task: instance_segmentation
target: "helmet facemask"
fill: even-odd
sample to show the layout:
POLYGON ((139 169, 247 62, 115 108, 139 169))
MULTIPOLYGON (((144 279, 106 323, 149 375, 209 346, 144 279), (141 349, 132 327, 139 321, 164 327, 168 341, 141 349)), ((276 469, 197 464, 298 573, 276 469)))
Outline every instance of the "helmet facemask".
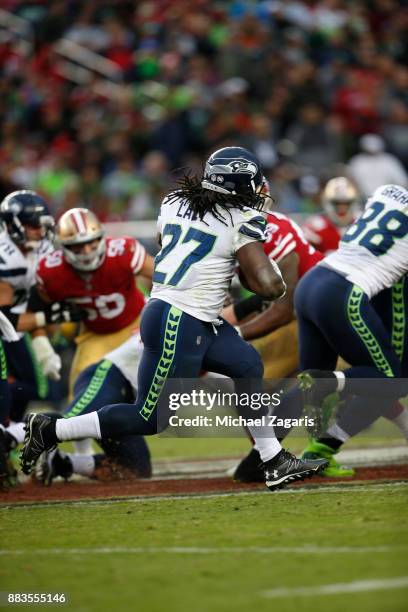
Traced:
POLYGON ((102 225, 93 212, 83 208, 75 208, 66 212, 60 219, 57 226, 57 244, 62 250, 67 263, 77 270, 83 272, 93 272, 102 264, 105 256, 106 248, 106 243, 104 237, 104 230, 102 225))
POLYGON ((49 211, 47 204, 39 195, 32 191, 26 190, 23 190, 10 193, 1 203, 0 208, 0 218, 10 237, 20 248, 26 251, 38 250, 44 240, 52 241, 54 238, 54 232, 55 222, 49 211), (30 228, 34 230, 42 229, 38 238, 32 238, 27 235, 30 228))
POLYGON ((76 269, 82 272, 92 272, 99 268, 104 259, 106 250, 106 243, 102 235, 100 238, 96 238, 89 242, 85 242, 81 244, 66 246, 62 245, 62 251, 67 262, 76 269), (92 244, 95 241, 95 247, 89 253, 74 252, 77 248, 92 244))
POLYGON ((353 222, 360 212, 360 208, 358 202, 358 194, 356 189, 352 183, 346 177, 337 177, 329 181, 325 187, 322 196, 322 206, 327 215, 336 226, 343 227, 347 227, 353 222))

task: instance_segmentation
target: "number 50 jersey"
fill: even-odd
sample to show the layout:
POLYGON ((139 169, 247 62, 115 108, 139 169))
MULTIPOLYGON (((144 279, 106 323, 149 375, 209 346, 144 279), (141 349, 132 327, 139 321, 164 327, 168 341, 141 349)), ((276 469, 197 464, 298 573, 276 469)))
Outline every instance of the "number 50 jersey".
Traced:
POLYGON ((351 282, 359 286, 370 298, 386 288, 390 287, 408 272, 408 191, 402 187, 395 185, 385 185, 378 188, 367 202, 364 213, 360 217, 347 231, 340 242, 338 250, 329 255, 319 264, 334 270, 351 282))
POLYGON ((207 322, 214 322, 220 313, 236 267, 236 252, 243 246, 251 242, 265 240, 266 220, 262 214, 250 208, 242 210, 230 208, 230 213, 219 208, 219 213, 226 221, 222 222, 210 213, 206 214, 202 220, 196 217, 186 201, 173 195, 163 201, 158 222, 158 229, 162 237, 162 249, 156 257, 151 297, 160 299, 177 307, 198 319, 207 322))
POLYGON ((143 266, 146 255, 144 248, 136 239, 125 237, 120 239, 106 238, 106 255, 102 264, 94 272, 86 273, 80 273, 65 261, 61 250, 53 251, 41 260, 37 273, 37 279, 40 286, 52 301, 70 300, 74 302, 87 312, 88 318, 84 321, 86 328, 97 334, 104 334, 113 333, 124 328, 137 318, 144 305, 144 298, 141 292, 135 287, 135 276, 143 266))

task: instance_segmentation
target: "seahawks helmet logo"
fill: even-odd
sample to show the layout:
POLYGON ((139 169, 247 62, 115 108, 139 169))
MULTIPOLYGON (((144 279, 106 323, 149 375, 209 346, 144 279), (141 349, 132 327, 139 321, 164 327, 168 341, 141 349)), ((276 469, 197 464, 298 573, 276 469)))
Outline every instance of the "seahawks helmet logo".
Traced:
MULTIPOLYGON (((218 163, 214 165, 207 161, 206 174, 216 175, 219 174, 234 174, 238 173, 249 174, 251 178, 255 177, 258 171, 258 166, 254 163, 249 161, 239 160, 234 160, 226 164, 222 164, 218 163)), ((211 175, 211 180, 215 180, 212 177, 211 175)))
POLYGON ((237 160, 228 164, 231 168, 233 173, 249 173, 253 177, 255 176, 258 170, 257 166, 253 162, 237 160))

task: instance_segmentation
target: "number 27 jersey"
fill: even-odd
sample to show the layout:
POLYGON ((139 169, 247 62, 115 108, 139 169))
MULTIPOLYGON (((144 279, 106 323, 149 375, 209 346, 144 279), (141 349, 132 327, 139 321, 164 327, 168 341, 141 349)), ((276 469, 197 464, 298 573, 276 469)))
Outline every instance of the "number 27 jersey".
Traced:
POLYGON ((163 300, 202 321, 213 322, 219 316, 237 264, 236 253, 240 248, 251 242, 265 240, 266 219, 262 214, 250 208, 242 210, 230 209, 230 214, 220 208, 219 214, 225 219, 224 223, 210 213, 205 214, 203 221, 195 217, 185 200, 175 197, 163 200, 158 223, 158 229, 162 237, 162 249, 156 257, 151 297, 163 300))
POLYGON ((396 185, 384 185, 376 190, 373 195, 368 201, 364 212, 358 220, 347 230, 339 244, 339 249, 326 257, 319 265, 333 269, 354 284, 358 285, 370 298, 384 289, 393 286, 408 270, 408 190, 396 185))

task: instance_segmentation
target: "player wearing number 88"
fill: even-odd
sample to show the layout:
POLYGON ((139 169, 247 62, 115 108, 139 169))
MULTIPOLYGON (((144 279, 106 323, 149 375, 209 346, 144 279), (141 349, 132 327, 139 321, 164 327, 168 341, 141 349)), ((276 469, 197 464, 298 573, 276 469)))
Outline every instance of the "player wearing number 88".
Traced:
POLYGON ((91 364, 100 360, 107 351, 112 350, 125 341, 137 325, 144 302, 143 293, 136 287, 135 276, 141 276, 151 280, 153 268, 153 259, 136 239, 125 237, 117 239, 105 237, 103 227, 95 215, 87 209, 77 208, 67 211, 59 220, 56 230, 57 242, 60 248, 51 252, 40 263, 37 273, 40 295, 48 301, 71 300, 80 306, 88 315, 76 340, 78 347, 72 366, 70 380, 71 388, 79 373, 91 364))
POLYGON ((408 191, 402 187, 394 185, 385 185, 378 188, 367 202, 364 212, 343 236, 338 249, 327 257, 305 275, 298 285, 295 294, 295 306, 299 325, 300 363, 302 370, 314 370, 307 375, 301 375, 304 386, 311 387, 308 392, 310 403, 317 404, 321 393, 313 383, 313 379, 320 377, 329 379, 324 384, 326 395, 336 390, 351 394, 362 395, 366 393, 387 399, 397 399, 405 394, 403 387, 391 387, 381 382, 381 378, 401 378, 401 363, 392 345, 391 334, 369 300, 382 291, 395 285, 408 271, 408 191), (339 355, 352 366, 341 373, 333 372, 339 355), (357 379, 379 379, 378 384, 372 383, 365 391, 357 379))

